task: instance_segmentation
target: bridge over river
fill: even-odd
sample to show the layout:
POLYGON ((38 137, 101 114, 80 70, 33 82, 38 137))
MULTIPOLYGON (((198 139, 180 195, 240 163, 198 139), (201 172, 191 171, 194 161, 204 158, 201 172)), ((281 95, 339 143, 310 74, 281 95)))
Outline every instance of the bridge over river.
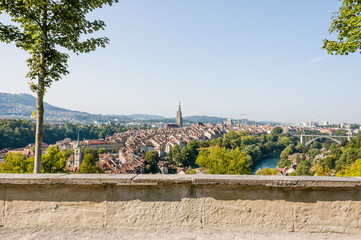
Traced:
POLYGON ((335 135, 309 135, 303 133, 303 132, 299 135, 293 135, 295 136, 299 138, 300 138, 300 142, 306 146, 310 145, 313 142, 319 139, 326 138, 331 140, 339 144, 344 140, 347 139, 347 140, 351 140, 351 138, 355 138, 356 137, 351 134, 353 133, 347 133, 347 135, 343 135, 339 136, 335 135))

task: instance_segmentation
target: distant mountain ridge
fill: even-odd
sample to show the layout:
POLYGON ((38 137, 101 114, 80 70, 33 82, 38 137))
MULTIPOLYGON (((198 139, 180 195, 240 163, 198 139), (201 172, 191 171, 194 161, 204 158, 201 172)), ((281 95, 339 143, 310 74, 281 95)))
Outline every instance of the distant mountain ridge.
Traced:
MULTIPOLYGON (((31 115, 36 109, 36 98, 32 95, 23 93, 17 94, 4 93, 0 92, 0 118, 10 118, 31 119, 31 115)), ((44 102, 44 120, 47 122, 76 122, 111 121, 115 119, 126 120, 132 120, 129 117, 120 115, 97 115, 84 112, 70 110, 54 106, 44 102)))
MULTIPOLYGON (((92 114, 85 112, 75 111, 54 106, 44 102, 44 107, 45 111, 44 116, 44 121, 48 122, 57 123, 68 122, 75 123, 79 122, 86 123, 93 123, 94 121, 101 122, 115 121, 122 122, 128 122, 136 120, 158 122, 162 121, 171 122, 175 122, 175 118, 165 118, 164 116, 156 115, 142 114, 120 115, 110 115, 92 114)), ((36 98, 32 95, 23 93, 13 94, 0 92, 0 118, 26 119, 30 120, 32 114, 36 109, 36 98)), ((226 118, 211 116, 188 116, 183 118, 185 122, 195 123, 197 122, 212 123, 216 124, 226 120, 226 118)), ((273 122, 264 121, 260 123, 275 123, 273 122)), ((242 121, 237 119, 236 118, 235 122, 242 121)), ((244 122, 251 122, 245 119, 244 122)))

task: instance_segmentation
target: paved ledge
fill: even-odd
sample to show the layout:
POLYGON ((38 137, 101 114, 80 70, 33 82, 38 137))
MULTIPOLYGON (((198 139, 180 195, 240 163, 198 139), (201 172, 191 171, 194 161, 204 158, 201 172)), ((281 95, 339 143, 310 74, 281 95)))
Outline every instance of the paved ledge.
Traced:
POLYGON ((20 239, 33 240, 56 240, 71 240, 75 239, 80 240, 98 239, 105 240, 120 240, 124 239, 141 240, 167 240, 169 239, 176 240, 246 240, 308 240, 312 239, 319 240, 361 240, 361 235, 356 235, 329 233, 309 233, 273 231, 258 231, 254 230, 246 231, 228 230, 180 229, 144 229, 140 230, 128 229, 84 228, 83 229, 71 228, 60 229, 44 228, 29 228, 11 229, 7 228, 3 229, 0 228, 0 238, 8 240, 16 240, 20 239))
MULTIPOLYGON (((218 175, 147 175, 65 174, 0 174, 0 229, 39 229, 43 228, 62 229, 72 228, 79 229, 88 228, 101 229, 100 232, 115 228, 120 234, 127 229, 139 229, 128 234, 142 232, 147 236, 146 229, 182 229, 172 236, 181 236, 190 229, 195 231, 196 236, 202 235, 202 230, 214 232, 204 239, 222 239, 218 233, 226 233, 230 231, 269 231, 282 234, 274 238, 279 240, 281 236, 289 236, 295 232, 308 232, 354 234, 361 234, 361 178, 315 177, 252 176, 218 175)), ((11 231, 2 235, 11 239, 11 231)), ((301 239, 308 239, 311 235, 303 234, 301 239)), ((163 233, 159 239, 168 237, 167 233, 163 233)), ((229 238, 238 238, 236 233, 229 238)), ((194 235, 190 235, 188 239, 194 239, 194 235)), ((58 237, 57 233, 49 233, 58 237)))
POLYGON ((158 174, 154 175, 142 174, 137 175, 135 174, 37 174, 0 174, 0 185, 50 185, 55 184, 78 185, 160 185, 179 184, 202 185, 228 185, 264 187, 289 188, 361 188, 361 177, 307 177, 299 176, 295 177, 285 176, 267 176, 245 175, 210 175, 206 174, 200 175, 162 175, 158 174))

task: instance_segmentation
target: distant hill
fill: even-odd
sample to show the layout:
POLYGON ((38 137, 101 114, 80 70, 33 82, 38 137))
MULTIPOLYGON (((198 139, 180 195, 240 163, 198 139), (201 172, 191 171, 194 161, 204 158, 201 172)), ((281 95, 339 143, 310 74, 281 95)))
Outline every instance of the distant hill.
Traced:
MULTIPOLYGON (((36 99, 33 95, 23 93, 19 94, 15 94, 3 93, 0 92, 0 118, 30 119, 32 114, 36 109, 36 99)), ((102 121, 100 122, 112 121, 115 119, 124 120, 128 120, 132 119, 126 116, 118 115, 96 115, 78 111, 74 111, 62 108, 56 107, 44 102, 44 111, 45 109, 44 120, 47 122, 85 122, 102 121)))
MULTIPOLYGON (((55 123, 68 122, 75 123, 80 122, 84 123, 103 122, 113 121, 120 122, 128 122, 136 120, 155 122, 159 122, 163 121, 170 122, 175 122, 175 118, 164 118, 164 116, 143 114, 121 115, 108 115, 94 114, 66 109, 54 106, 44 102, 44 107, 45 111, 44 118, 45 122, 55 123)), ((4 93, 0 92, 0 118, 25 119, 30 120, 32 114, 36 109, 36 99, 33 95, 23 93, 17 94, 4 93)), ((183 118, 184 122, 197 123, 195 122, 212 123, 216 124, 226 120, 226 118, 211 116, 188 116, 183 118)), ((275 124, 275 122, 264 121, 259 124, 265 124, 270 123, 275 124)), ((254 123, 246 119, 245 118, 243 123, 254 123)), ((241 122, 241 120, 235 119, 234 122, 241 122)))

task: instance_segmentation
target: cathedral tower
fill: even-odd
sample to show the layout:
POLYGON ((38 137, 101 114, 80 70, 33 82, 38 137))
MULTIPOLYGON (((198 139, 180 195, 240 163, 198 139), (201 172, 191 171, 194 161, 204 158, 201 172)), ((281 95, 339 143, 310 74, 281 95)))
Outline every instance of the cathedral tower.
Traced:
POLYGON ((182 117, 181 106, 179 102, 179 108, 177 112, 176 123, 178 126, 182 128, 183 126, 183 121, 182 117))

